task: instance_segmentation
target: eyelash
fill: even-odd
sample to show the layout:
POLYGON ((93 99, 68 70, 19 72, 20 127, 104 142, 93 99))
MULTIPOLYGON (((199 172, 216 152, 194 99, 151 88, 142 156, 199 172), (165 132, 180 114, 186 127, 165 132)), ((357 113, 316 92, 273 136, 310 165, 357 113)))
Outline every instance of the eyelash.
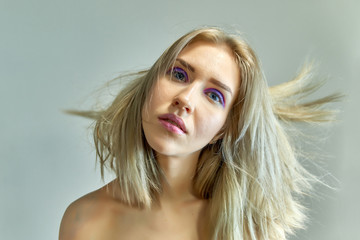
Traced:
POLYGON ((177 81, 184 82, 188 82, 189 80, 188 76, 186 72, 186 71, 181 68, 177 67, 175 67, 171 69, 167 72, 172 78, 174 77, 177 81), (182 74, 182 76, 180 79, 179 74, 182 74), (184 77, 185 79, 185 80, 183 79, 184 77))
MULTIPOLYGON (((204 93, 214 102, 220 104, 224 107, 225 107, 225 98, 223 94, 218 90, 213 88, 208 88, 204 90, 204 93), (217 98, 215 99, 210 96, 212 94, 217 98)), ((173 67, 175 68, 171 68, 167 73, 168 74, 170 74, 171 78, 175 78, 176 81, 183 82, 188 82, 189 80, 187 73, 185 70, 179 67, 173 67), (182 76, 180 78, 178 74, 182 74, 182 76), (185 81, 184 79, 185 77, 185 81)))
POLYGON ((208 88, 204 90, 204 93, 213 101, 220 104, 224 107, 225 107, 225 99, 223 95, 219 90, 212 88, 208 88), (210 95, 210 94, 214 94, 213 97, 214 95, 217 99, 212 98, 210 95))

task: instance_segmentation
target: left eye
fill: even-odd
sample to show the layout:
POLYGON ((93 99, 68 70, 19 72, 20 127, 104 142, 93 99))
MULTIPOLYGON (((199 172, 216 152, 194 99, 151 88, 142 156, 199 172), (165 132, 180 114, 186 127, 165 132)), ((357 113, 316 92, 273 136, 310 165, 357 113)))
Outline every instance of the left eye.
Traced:
POLYGON ((220 97, 215 93, 211 92, 210 91, 207 95, 213 100, 216 102, 220 102, 220 97))
POLYGON ((216 103, 221 104, 224 108, 225 106, 225 99, 223 95, 220 91, 219 91, 215 89, 211 88, 209 89, 205 89, 204 93, 213 101, 216 103))

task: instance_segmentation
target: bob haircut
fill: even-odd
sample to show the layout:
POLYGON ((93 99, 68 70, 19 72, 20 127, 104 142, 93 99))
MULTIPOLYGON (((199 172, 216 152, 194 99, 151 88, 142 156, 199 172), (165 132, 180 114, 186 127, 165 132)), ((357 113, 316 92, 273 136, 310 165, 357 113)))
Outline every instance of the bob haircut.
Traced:
POLYGON ((217 44, 224 44, 231 49, 241 75, 239 92, 230 112, 222 136, 214 143, 210 143, 202 150, 193 181, 197 196, 209 200, 210 232, 209 239, 219 240, 252 239, 283 239, 295 229, 303 227, 305 218, 302 206, 299 202, 299 197, 305 193, 317 179, 305 170, 298 161, 296 152, 285 132, 283 125, 292 122, 323 122, 332 120, 332 112, 319 108, 326 103, 338 100, 340 96, 336 94, 310 102, 302 103, 302 99, 318 88, 321 84, 311 82, 311 68, 307 67, 292 81, 269 88, 262 73, 257 57, 248 44, 237 35, 229 34, 218 28, 200 28, 192 31, 179 38, 162 54, 152 67, 148 70, 124 76, 133 78, 118 94, 110 106, 103 111, 73 112, 72 113, 96 119, 94 138, 98 158, 100 163, 102 177, 106 166, 116 174, 121 193, 121 201, 133 207, 148 208, 157 199, 162 190, 161 181, 163 175, 153 151, 146 141, 142 128, 141 112, 145 102, 150 97, 151 89, 157 79, 171 68, 180 52, 187 46, 195 42, 202 41, 217 44))

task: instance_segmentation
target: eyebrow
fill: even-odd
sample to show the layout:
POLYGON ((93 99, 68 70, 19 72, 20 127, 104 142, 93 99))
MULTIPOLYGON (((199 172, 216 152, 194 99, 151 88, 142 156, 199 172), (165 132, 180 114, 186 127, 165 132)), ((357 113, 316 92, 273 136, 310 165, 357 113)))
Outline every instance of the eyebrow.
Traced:
MULTIPOLYGON (((220 81, 217 80, 213 78, 209 81, 221 88, 227 91, 232 95, 232 92, 230 88, 225 84, 220 81)), ((192 72, 195 73, 195 68, 185 61, 183 59, 177 58, 176 61, 177 61, 184 67, 188 69, 192 72)))
POLYGON ((187 68, 194 73, 195 73, 195 68, 190 65, 190 64, 183 60, 179 58, 175 59, 180 62, 180 64, 187 68))

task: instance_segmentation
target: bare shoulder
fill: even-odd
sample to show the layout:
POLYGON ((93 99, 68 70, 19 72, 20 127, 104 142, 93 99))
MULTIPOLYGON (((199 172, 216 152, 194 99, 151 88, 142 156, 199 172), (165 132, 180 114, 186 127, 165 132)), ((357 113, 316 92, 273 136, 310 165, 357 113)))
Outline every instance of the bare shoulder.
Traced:
POLYGON ((101 239, 102 226, 105 226, 110 212, 113 204, 111 199, 107 190, 107 185, 78 199, 69 205, 64 214, 61 222, 59 236, 59 240, 70 240, 95 239, 101 239))

